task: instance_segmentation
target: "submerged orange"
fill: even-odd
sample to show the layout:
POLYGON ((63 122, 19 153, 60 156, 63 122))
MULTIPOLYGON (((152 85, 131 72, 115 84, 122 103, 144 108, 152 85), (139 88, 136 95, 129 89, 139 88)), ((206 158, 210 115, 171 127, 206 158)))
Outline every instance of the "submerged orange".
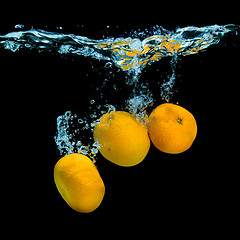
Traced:
POLYGON ((58 190, 62 197, 71 208, 79 212, 84 213, 88 213, 94 211, 101 203, 103 199, 105 192, 105 187, 101 177, 94 163, 86 156, 81 154, 74 153, 64 157, 59 160, 55 166, 54 171, 54 179, 58 190))
POLYGON ((149 150, 150 146, 150 141, 146 125, 137 120, 137 118, 127 112, 123 111, 113 111, 104 115, 100 119, 100 123, 95 126, 94 133, 94 140, 98 142, 101 146, 100 151, 103 156, 108 160, 118 165, 128 167, 136 165, 143 161, 147 154, 149 150))
POLYGON ((195 119, 193 115, 183 107, 170 103, 166 103, 159 106, 150 114, 148 126, 149 134, 151 140, 155 146, 157 148, 165 153, 174 154, 182 153, 190 148, 197 135, 197 124, 195 119))

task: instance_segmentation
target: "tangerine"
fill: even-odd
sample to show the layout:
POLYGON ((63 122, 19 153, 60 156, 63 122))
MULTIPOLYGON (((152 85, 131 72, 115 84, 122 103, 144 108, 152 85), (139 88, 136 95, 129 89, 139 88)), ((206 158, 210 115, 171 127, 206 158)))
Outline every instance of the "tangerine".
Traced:
POLYGON ((118 165, 128 167, 136 165, 143 161, 147 154, 149 150, 150 146, 150 141, 147 130, 146 125, 137 120, 137 118, 127 112, 123 111, 112 111, 103 115, 100 119, 100 123, 95 126, 94 133, 94 140, 100 144, 100 151, 103 156, 108 160, 118 165))
POLYGON ((178 154, 183 152, 189 149, 194 141, 196 137, 197 133, 197 125, 196 121, 194 117, 191 113, 181 106, 169 103, 166 103, 159 106, 150 114, 148 126, 149 134, 151 140, 155 146, 157 148, 161 151, 171 154, 178 154))
POLYGON ((62 197, 72 209, 82 213, 88 213, 93 211, 98 208, 102 201, 105 193, 105 187, 101 177, 94 163, 86 156, 81 154, 74 153, 61 158, 56 164, 54 170, 54 179, 58 190, 62 197))

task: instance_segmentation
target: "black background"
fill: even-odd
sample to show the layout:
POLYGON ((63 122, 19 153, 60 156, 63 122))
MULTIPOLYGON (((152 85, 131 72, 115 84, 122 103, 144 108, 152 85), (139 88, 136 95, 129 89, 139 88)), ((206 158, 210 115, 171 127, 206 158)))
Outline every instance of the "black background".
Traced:
MULTIPOLYGON (((96 86, 100 87, 106 99, 102 98, 102 103, 110 103, 122 109, 130 91, 124 83, 125 74, 114 68, 112 78, 104 67, 105 62, 78 56, 61 56, 57 54, 24 49, 13 53, 7 50, 0 50, 3 130, 7 129, 6 144, 7 153, 6 169, 9 175, 8 181, 15 181, 7 191, 5 202, 17 217, 28 215, 33 222, 37 219, 44 218, 43 226, 58 222, 76 227, 91 224, 97 227, 100 222, 107 219, 113 224, 122 218, 122 228, 127 228, 137 221, 143 226, 150 221, 155 227, 181 225, 188 226, 192 229, 210 229, 213 225, 226 224, 232 219, 236 210, 237 193, 238 141, 239 128, 238 99, 239 62, 240 45, 239 36, 230 33, 218 44, 196 55, 180 57, 177 67, 176 92, 172 101, 188 109, 195 117, 198 124, 198 135, 192 147, 184 153, 177 155, 171 155, 160 152, 152 145, 146 159, 140 164, 131 168, 125 168, 114 165, 98 154, 97 159, 97 166, 105 184, 106 192, 103 202, 97 210, 89 214, 76 213, 66 204, 57 191, 53 179, 53 168, 60 157, 54 141, 57 117, 68 110, 81 114, 89 114, 90 99, 97 98, 96 86), (107 74, 109 80, 106 86, 101 85, 107 74), (112 89, 113 80, 119 90, 112 89)), ((32 27, 52 31, 71 33, 97 39, 109 36, 117 37, 121 36, 126 37, 128 33, 138 29, 143 30, 157 24, 98 24, 25 24, 24 30, 32 27), (55 28, 62 25, 62 29, 55 28)), ((162 103, 158 92, 160 79, 170 73, 169 62, 172 59, 166 58, 145 68, 139 81, 148 81, 149 87, 153 92, 156 100, 154 107, 162 103)), ((173 30, 178 26, 205 26, 214 24, 159 24, 167 29, 173 30)), ((1 26, 1 34, 16 30, 12 24, 1 26)))

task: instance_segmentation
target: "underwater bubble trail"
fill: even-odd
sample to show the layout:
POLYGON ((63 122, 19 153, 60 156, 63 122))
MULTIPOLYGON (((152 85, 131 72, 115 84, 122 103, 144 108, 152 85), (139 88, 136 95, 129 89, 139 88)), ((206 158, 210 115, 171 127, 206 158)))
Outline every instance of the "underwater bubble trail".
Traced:
MULTIPOLYGON (((100 118, 102 114, 109 113, 112 111, 116 111, 116 109, 112 104, 107 104, 103 106, 105 110, 104 112, 103 110, 99 113, 90 114, 89 118, 85 117, 86 118, 81 118, 76 114, 70 111, 66 111, 63 115, 60 115, 57 119, 57 133, 55 137, 55 142, 59 151, 60 156, 64 156, 73 153, 80 153, 89 157, 94 161, 100 147, 99 142, 89 143, 86 146, 82 141, 84 135, 89 134, 85 131, 89 131, 93 132, 94 126, 100 122, 99 118, 100 118)), ((95 100, 91 100, 89 104, 95 104, 95 100)))
POLYGON ((170 77, 168 82, 162 84, 161 87, 161 95, 162 99, 169 101, 173 94, 173 87, 175 83, 176 77, 176 71, 177 63, 178 59, 176 54, 175 56, 173 56, 170 62, 171 67, 172 71, 172 73, 171 77, 170 77))

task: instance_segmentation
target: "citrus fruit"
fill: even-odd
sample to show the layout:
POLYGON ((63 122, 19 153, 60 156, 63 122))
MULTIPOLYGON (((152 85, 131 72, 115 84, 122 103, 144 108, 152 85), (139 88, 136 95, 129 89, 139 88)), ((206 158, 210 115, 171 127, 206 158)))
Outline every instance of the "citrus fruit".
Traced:
POLYGON ((118 165, 128 167, 136 165, 140 163, 146 156, 149 150, 150 146, 150 141, 147 129, 145 125, 137 120, 137 118, 127 112, 123 111, 112 111, 104 115, 100 119, 100 123, 95 126, 94 133, 94 140, 100 144, 100 151, 103 156, 110 161, 118 165))
POLYGON ((88 213, 94 211, 101 203, 103 199, 105 192, 105 187, 101 177, 96 167, 92 161, 84 155, 75 153, 66 156, 60 159, 55 166, 54 171, 54 179, 58 190, 62 197, 72 209, 82 213, 88 213))
POLYGON ((197 135, 197 124, 195 119, 193 115, 183 107, 170 103, 166 103, 159 106, 150 114, 149 119, 148 127, 149 133, 150 138, 156 148, 166 153, 175 154, 181 153, 185 151, 190 148, 197 135))

